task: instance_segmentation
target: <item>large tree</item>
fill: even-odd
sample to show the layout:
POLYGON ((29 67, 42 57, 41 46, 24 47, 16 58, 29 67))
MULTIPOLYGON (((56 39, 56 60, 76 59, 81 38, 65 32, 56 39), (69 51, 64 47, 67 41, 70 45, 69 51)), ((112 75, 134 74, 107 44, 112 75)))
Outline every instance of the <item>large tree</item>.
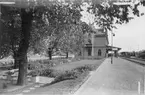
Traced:
MULTIPOLYGON (((65 53, 66 53, 66 58, 68 58, 68 53, 77 54, 78 55, 81 51, 82 46, 83 48, 84 42, 84 26, 83 28, 84 23, 80 22, 79 23, 79 24, 74 25, 70 25, 70 26, 65 32, 64 30, 64 35, 63 36, 60 40, 59 46, 61 47, 58 47, 59 49, 65 53)), ((89 32, 88 30, 87 32, 89 32)))
MULTIPOLYGON (((46 6, 44 3, 42 6, 24 6, 22 7, 18 5, 18 9, 13 13, 11 14, 5 13, 9 15, 8 18, 5 18, 5 14, 2 14, 2 20, 4 20, 4 24, 9 24, 10 31, 9 29, 7 33, 3 32, 3 36, 4 34, 9 37, 9 42, 5 43, 4 44, 1 48, 1 49, 4 48, 2 54, 10 53, 9 52, 10 49, 13 50, 14 58, 19 64, 19 73, 17 83, 18 85, 22 85, 26 84, 27 72, 27 53, 29 46, 34 44, 32 44, 35 40, 37 43, 40 39, 47 38, 51 38, 51 40, 49 39, 50 43, 48 48, 52 49, 51 50, 50 55, 52 52, 52 51, 57 45, 59 41, 59 40, 63 35, 62 31, 64 31, 70 23, 71 24, 75 24, 79 21, 81 14, 80 16, 79 8, 76 6, 72 4, 71 6, 67 4, 68 5, 61 4, 57 2, 51 2, 51 4, 46 6), (16 17, 12 18, 16 15, 18 15, 17 17, 19 17, 21 23, 17 24, 20 25, 20 26, 16 28, 19 31, 15 31, 15 26, 14 25, 16 17), (19 38, 15 37, 18 33, 16 32, 20 32, 20 36, 18 37, 19 38), (15 40, 15 38, 20 39, 20 40, 21 41, 15 40), (16 11, 21 10, 18 13, 16 11), (9 32, 12 30, 13 33, 9 32), (10 18, 10 20, 6 20, 10 18), (31 28, 35 28, 34 30, 31 28), (37 34, 36 36, 34 35, 37 34), (10 47, 12 48, 7 48, 10 47)), ((12 11, 8 9, 13 7, 5 6, 1 8, 3 9, 7 9, 3 12, 7 11, 11 13, 12 11)), ((32 2, 27 2, 30 3, 32 2)))
POLYGON ((40 32, 42 34, 39 34, 44 36, 39 36, 42 38, 40 39, 43 44, 46 49, 47 51, 48 49, 48 54, 50 59, 52 58, 52 54, 55 49, 59 48, 58 45, 60 43, 60 39, 64 36, 66 32, 65 31, 69 32, 71 27, 69 26, 73 25, 77 25, 79 23, 81 15, 80 13, 80 9, 76 6, 72 4, 73 5, 67 5, 55 4, 48 7, 45 7, 42 12, 42 9, 37 9, 37 13, 35 13, 42 16, 41 22, 36 18, 35 24, 33 30, 34 28, 34 34, 37 33, 37 36, 40 32), (39 31, 39 33, 38 34, 35 30, 39 31), (42 14, 44 15, 41 15, 42 14))

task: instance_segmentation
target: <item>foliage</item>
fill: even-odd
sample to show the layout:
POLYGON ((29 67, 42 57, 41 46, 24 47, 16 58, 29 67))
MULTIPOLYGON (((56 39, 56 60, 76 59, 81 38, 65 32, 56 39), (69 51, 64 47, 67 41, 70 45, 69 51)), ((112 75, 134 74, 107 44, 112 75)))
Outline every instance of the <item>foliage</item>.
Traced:
POLYGON ((135 56, 135 52, 122 52, 120 53, 122 57, 128 57, 135 56))
POLYGON ((97 68, 94 68, 93 64, 92 66, 90 65, 86 65, 84 66, 78 67, 74 69, 69 71, 65 71, 60 73, 60 71, 57 71, 58 73, 54 75, 56 76, 54 82, 54 83, 66 80, 72 79, 76 79, 77 78, 82 74, 93 70, 97 68))
POLYGON ((46 64, 42 64, 38 61, 32 61, 34 62, 29 62, 28 65, 28 69, 30 70, 43 69, 48 67, 50 65, 46 64))
POLYGON ((58 82, 66 80, 73 79, 77 78, 77 73, 73 71, 67 71, 63 73, 58 76, 57 75, 54 81, 55 83, 58 82))
POLYGON ((138 57, 144 59, 145 59, 145 53, 141 53, 141 55, 140 53, 138 57))
POLYGON ((55 77, 55 74, 51 72, 55 72, 51 69, 50 70, 51 67, 59 65, 63 63, 63 64, 67 64, 68 63, 68 59, 55 59, 53 60, 45 60, 33 61, 29 61, 28 65, 29 63, 28 68, 29 70, 33 70, 27 75, 36 76, 44 76, 55 77))
POLYGON ((60 40, 60 42, 59 46, 61 46, 59 49, 66 53, 69 52, 74 54, 77 53, 81 52, 81 49, 84 44, 84 38, 83 33, 84 35, 83 31, 84 32, 82 27, 82 23, 81 23, 77 25, 71 25, 70 28, 71 26, 70 30, 66 31, 64 35, 60 40))
POLYGON ((89 25, 85 22, 81 22, 81 27, 83 34, 88 33, 92 33, 93 32, 91 26, 89 25))
POLYGON ((133 14, 139 16, 139 14, 140 14, 138 9, 136 8, 140 5, 138 4, 136 4, 134 8, 132 6, 128 5, 114 5, 112 1, 107 1, 101 4, 94 4, 92 3, 88 8, 88 12, 95 15, 95 24, 102 28, 103 30, 104 28, 104 32, 109 31, 107 30, 112 31, 113 28, 117 29, 115 28, 118 28, 114 25, 117 24, 128 23, 129 21, 130 20, 134 18, 130 17, 129 16, 130 12, 133 12, 133 14))
MULTIPOLYGON (((81 15, 78 9, 73 7, 75 6, 73 5, 70 6, 68 5, 54 4, 48 7, 38 7, 36 12, 35 13, 36 17, 34 19, 32 37, 32 44, 36 44, 35 43, 44 49, 45 49, 45 51, 49 48, 53 49, 51 50, 57 49, 58 44, 60 43, 60 39, 63 37, 67 30, 68 33, 70 28, 69 26, 73 24, 77 24, 79 22, 81 15)), ((34 49, 41 50, 38 46, 38 48, 34 45, 32 45, 34 49)))
POLYGON ((36 76, 41 76, 54 77, 52 74, 53 71, 52 70, 47 68, 48 69, 43 69, 45 68, 41 69, 34 70, 27 74, 33 77, 36 76))
POLYGON ((139 53, 138 57, 144 59, 145 59, 145 50, 144 50, 140 52, 139 53))
POLYGON ((68 59, 55 59, 51 60, 44 60, 30 61, 28 63, 28 69, 31 70, 44 69, 48 68, 59 65, 63 63, 63 64, 67 64, 69 62, 68 59))
POLYGON ((44 68, 46 67, 40 68, 42 67, 34 69, 27 75, 36 76, 41 76, 54 77, 55 79, 55 81, 64 80, 73 78, 77 78, 79 75, 80 74, 85 72, 94 70, 95 66, 91 65, 87 65, 79 67, 78 67, 72 70, 66 71, 59 71, 51 69, 48 67, 44 68))
POLYGON ((20 10, 17 8, 12 7, 8 7, 2 6, 2 8, 5 12, 1 15, 2 27, 3 31, 1 35, 2 35, 2 37, 1 41, 2 39, 1 43, 2 41, 1 45, 2 43, 1 51, 2 49, 1 53, 1 57, 5 57, 5 56, 10 54, 11 51, 13 56, 13 58, 16 53, 18 49, 20 40, 21 30, 21 24, 20 26, 21 22, 20 15, 20 10))
MULTIPOLYGON (((60 1, 46 1, 44 0, 40 1, 36 0, 35 3, 33 0, 30 4, 30 9, 33 8, 33 16, 34 16, 32 29, 31 33, 30 50, 34 50, 35 53, 45 52, 48 48, 49 47, 56 49, 61 39, 62 38, 69 39, 64 37, 64 35, 67 30, 68 34, 71 29, 70 30, 70 25, 76 25, 81 22, 80 21, 80 17, 81 17, 80 11, 82 11, 81 6, 82 0, 76 1, 67 0, 66 2, 69 2, 69 3, 64 4, 59 2, 60 1), (50 6, 44 6, 48 4, 50 6), (72 3, 71 4, 70 2, 74 2, 72 3), (36 4, 37 6, 34 5, 36 4)), ((111 30, 114 28, 116 28, 113 23, 117 23, 121 24, 125 22, 127 22, 131 19, 133 19, 128 16, 129 14, 129 9, 130 7, 134 14, 139 16, 139 12, 137 8, 138 4, 133 7, 124 5, 125 6, 117 6, 112 4, 112 1, 108 3, 108 6, 103 6, 101 2, 105 2, 96 0, 92 2, 94 3, 88 3, 91 5, 88 7, 88 11, 93 14, 94 14, 96 18, 95 23, 106 30, 111 30)), ((3 32, 3 37, 2 46, 1 48, 3 52, 1 57, 3 57, 7 55, 11 52, 11 49, 15 54, 17 52, 21 38, 20 39, 21 29, 21 28, 20 8, 16 8, 12 7, 11 8, 7 7, 8 11, 9 9, 8 16, 9 20, 3 19, 4 15, 2 16, 2 20, 4 23, 6 27, 7 25, 8 32, 3 32)), ((91 32, 91 30, 86 23, 82 23, 82 31, 85 32, 87 31, 91 32)), ((68 47, 67 49, 69 49, 69 41, 70 43, 71 38, 66 42, 64 42, 65 46, 68 47)), ((82 2, 90 2, 87 0, 85 1, 82 2)), ((70 50, 68 51, 73 51, 71 50, 70 50)))

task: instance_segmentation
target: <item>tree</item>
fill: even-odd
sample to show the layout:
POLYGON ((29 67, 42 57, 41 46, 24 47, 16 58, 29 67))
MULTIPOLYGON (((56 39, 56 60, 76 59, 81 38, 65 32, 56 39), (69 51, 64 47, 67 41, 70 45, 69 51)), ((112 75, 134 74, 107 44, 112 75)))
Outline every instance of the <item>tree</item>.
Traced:
POLYGON ((60 45, 59 49, 65 53, 66 53, 66 58, 68 58, 68 54, 71 53, 75 54, 76 53, 75 48, 76 50, 77 42, 80 46, 81 45, 84 43, 82 42, 81 41, 84 40, 83 37, 83 32, 80 24, 76 24, 78 25, 70 25, 68 29, 65 31, 64 30, 64 35, 63 36, 60 40, 59 47, 60 45), (80 43, 79 42, 80 41, 80 43))
MULTIPOLYGON (((34 26, 35 30, 39 31, 40 32, 41 30, 41 34, 39 34, 44 36, 42 37, 41 35, 41 42, 45 43, 44 44, 44 47, 47 48, 49 57, 50 60, 52 58, 52 54, 53 52, 57 47, 60 42, 60 40, 64 35, 65 34, 64 31, 68 30, 68 32, 70 28, 68 27, 71 25, 77 24, 79 22, 81 15, 79 9, 74 5, 65 5, 55 4, 48 7, 46 7, 43 9, 43 13, 42 14, 42 9, 38 9, 36 14, 39 14, 37 15, 44 14, 42 15, 43 21, 37 23, 37 20, 34 26), (45 13, 44 11, 45 9, 45 13)), ((35 34, 35 31, 34 32, 35 34)))
POLYGON ((5 15, 10 16, 7 18, 9 18, 6 24, 5 24, 7 29, 8 29, 9 36, 10 40, 10 49, 12 53, 12 55, 14 59, 14 67, 15 69, 18 68, 18 63, 19 65, 17 58, 18 51, 19 45, 21 38, 21 22, 20 13, 20 9, 14 8, 6 8, 10 10, 6 11, 9 12, 5 15), (7 15, 8 14, 10 15, 7 15))
POLYGON ((60 40, 59 47, 60 45, 59 49, 64 52, 66 53, 66 58, 68 58, 68 53, 72 53, 78 55, 80 55, 82 47, 84 46, 84 34, 87 33, 91 33, 93 32, 91 26, 90 26, 86 23, 81 21, 77 24, 74 24, 73 26, 73 24, 68 27, 66 31, 64 31, 64 35, 60 40))
POLYGON ((138 57, 144 59, 145 59, 145 50, 141 50, 143 51, 140 51, 138 57))
POLYGON ((1 20, 3 24, 1 25, 3 30, 2 37, 2 44, 4 44, 6 45, 2 45, 1 49, 2 49, 1 55, 3 56, 1 57, 3 57, 10 54, 10 51, 12 55, 15 60, 14 61, 15 65, 14 63, 14 68, 18 68, 18 63, 16 59, 18 47, 19 47, 20 37, 20 33, 21 29, 20 24, 21 20, 20 22, 20 13, 19 15, 20 11, 19 13, 20 10, 16 8, 11 7, 10 9, 10 7, 2 6, 2 10, 3 14, 1 16, 1 20), (4 55, 2 55, 3 53, 4 55))
MULTIPOLYGON (((52 54, 52 50, 56 47, 59 41, 59 40, 62 36, 62 31, 66 28, 68 24, 72 23, 76 24, 80 17, 81 16, 77 8, 73 5, 71 7, 68 5, 62 5, 55 3, 50 6, 46 7, 46 6, 35 7, 35 9, 33 8, 27 8, 29 9, 22 8, 20 9, 21 27, 20 26, 21 30, 20 41, 18 44, 18 47, 16 55, 17 56, 13 58, 18 61, 19 65, 19 72, 17 84, 21 85, 26 84, 27 65, 27 52, 30 45, 33 45, 29 42, 35 37, 30 37, 34 35, 34 33, 30 32, 33 25, 36 25, 36 23, 41 22, 41 24, 38 24, 37 26, 33 26, 39 31, 34 31, 38 33, 35 33, 35 34, 39 33, 38 34, 36 38, 37 39, 44 36, 44 39, 46 37, 47 37, 51 38, 49 45, 50 51, 51 49, 50 55, 52 54), (48 36, 45 36, 43 35, 45 34, 48 36), (47 21, 49 21, 49 25, 48 23, 47 21), (51 27, 51 30, 47 30, 50 29, 51 27), (42 28, 42 32, 41 30, 42 28), (36 28, 37 27, 39 28, 36 28)), ((14 29, 14 26, 12 22, 9 23, 12 24, 11 30, 13 27, 14 29)), ((13 39, 15 38, 11 36, 13 35, 9 35, 12 37, 9 37, 13 39)), ((17 15, 17 13, 16 13, 11 16, 17 15)), ((14 43, 13 42, 12 47, 14 47, 14 43)), ((12 52, 15 54, 15 51, 12 52)), ((11 20, 13 21, 12 17, 11 20)), ((16 41, 11 41, 14 42, 16 41)), ((51 55, 50 58, 51 60, 51 55)), ((8 34, 10 34, 9 32, 8 34)), ((10 50, 9 48, 8 50, 10 50)))
POLYGON ((112 4, 115 2, 111 1, 105 1, 104 3, 100 4, 93 4, 91 3, 89 8, 88 6, 88 12, 94 14, 95 16, 95 22, 93 22, 101 28, 104 29, 104 32, 109 31, 107 30, 112 31, 113 28, 115 28, 116 30, 117 26, 116 28, 115 24, 119 24, 128 23, 129 21, 130 20, 134 18, 130 17, 129 18, 129 13, 132 12, 128 10, 132 10, 133 14, 139 16, 141 16, 138 14, 140 14, 138 9, 136 8, 140 5, 138 4, 134 5, 134 7, 133 7, 130 5, 118 5, 112 4))

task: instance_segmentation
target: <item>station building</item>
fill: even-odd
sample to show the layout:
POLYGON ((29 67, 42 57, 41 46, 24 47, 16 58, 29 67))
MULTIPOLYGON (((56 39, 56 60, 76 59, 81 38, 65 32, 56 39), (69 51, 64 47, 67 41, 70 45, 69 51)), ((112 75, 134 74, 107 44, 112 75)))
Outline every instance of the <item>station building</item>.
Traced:
POLYGON ((117 56, 118 51, 122 48, 115 47, 113 46, 109 46, 108 35, 106 32, 103 32, 103 29, 93 29, 94 32, 92 33, 86 33, 84 36, 85 43, 83 47, 82 48, 81 55, 80 57, 84 59, 99 59, 108 57, 109 53, 109 51, 112 51, 113 53, 113 55, 117 56))

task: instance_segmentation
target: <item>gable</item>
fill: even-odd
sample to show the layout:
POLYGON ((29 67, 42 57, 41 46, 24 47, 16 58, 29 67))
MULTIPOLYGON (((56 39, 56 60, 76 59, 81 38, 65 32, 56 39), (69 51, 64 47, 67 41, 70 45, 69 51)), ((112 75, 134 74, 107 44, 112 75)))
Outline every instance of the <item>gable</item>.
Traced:
POLYGON ((94 39, 93 43, 94 41, 93 45, 96 46, 104 46, 108 45, 108 43, 106 37, 107 36, 96 36, 95 35, 94 39))

